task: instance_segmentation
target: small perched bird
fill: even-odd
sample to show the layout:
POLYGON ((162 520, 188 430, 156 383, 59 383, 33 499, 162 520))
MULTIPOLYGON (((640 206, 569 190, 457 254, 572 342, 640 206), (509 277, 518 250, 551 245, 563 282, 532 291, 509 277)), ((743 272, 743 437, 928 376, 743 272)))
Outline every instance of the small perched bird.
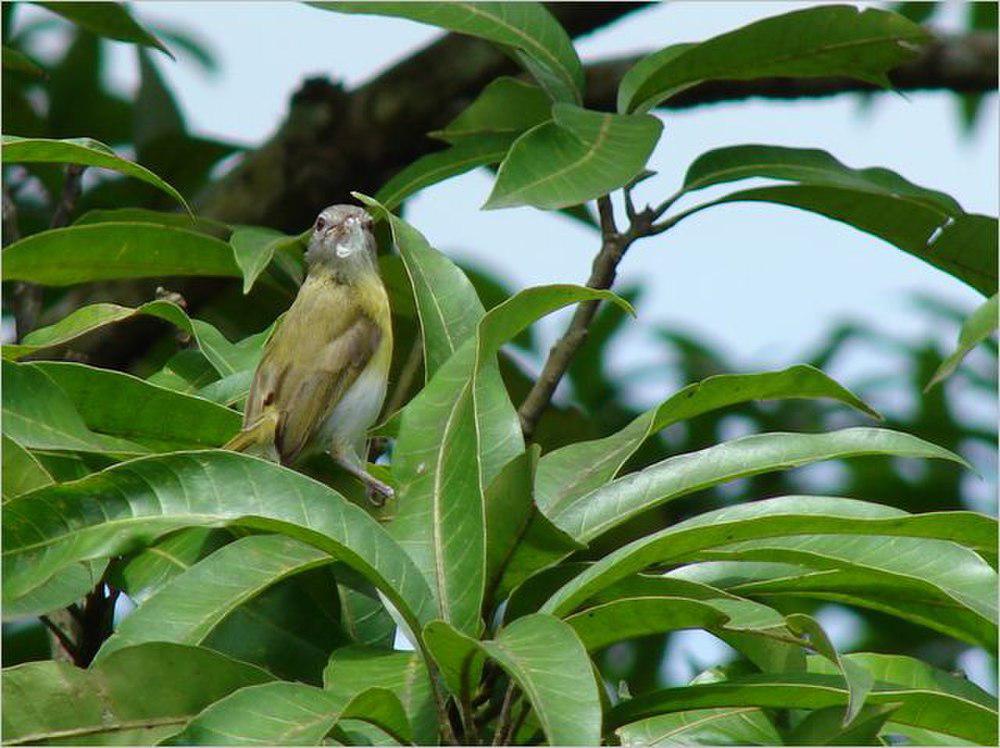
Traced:
POLYGON ((371 217, 360 207, 333 204, 318 215, 306 254, 308 273, 292 305, 266 345, 253 380, 245 408, 242 430, 225 447, 289 465, 310 454, 325 451, 342 467, 369 487, 369 496, 392 497, 392 489, 365 472, 366 432, 381 412, 392 355, 392 335, 389 301, 378 271, 371 217))

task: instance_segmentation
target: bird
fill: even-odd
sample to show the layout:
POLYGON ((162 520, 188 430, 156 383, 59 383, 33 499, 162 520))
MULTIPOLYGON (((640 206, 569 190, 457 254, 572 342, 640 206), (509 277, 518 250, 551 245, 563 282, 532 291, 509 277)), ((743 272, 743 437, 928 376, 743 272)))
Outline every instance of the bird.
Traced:
POLYGON ((350 205, 331 205, 318 213, 305 255, 308 272, 294 300, 265 346, 246 401, 241 430, 223 448, 250 454, 289 466, 317 452, 327 452, 339 466, 368 486, 368 497, 377 505, 392 497, 394 490, 365 471, 366 432, 379 416, 386 393, 393 345, 389 297, 379 274, 372 217, 362 208, 350 205))

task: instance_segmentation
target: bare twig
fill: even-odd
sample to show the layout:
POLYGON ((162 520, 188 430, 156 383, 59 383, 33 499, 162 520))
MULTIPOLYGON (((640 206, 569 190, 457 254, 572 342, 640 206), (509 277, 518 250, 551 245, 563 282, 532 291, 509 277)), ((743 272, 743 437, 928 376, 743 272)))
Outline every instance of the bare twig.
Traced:
POLYGON ((510 712, 516 690, 516 686, 513 680, 511 680, 505 693, 492 745, 497 746, 504 745, 507 739, 508 729, 510 725, 510 712))
POLYGON ((50 619, 49 615, 41 615, 39 618, 53 636, 61 651, 61 657, 56 656, 56 659, 67 659, 75 664, 79 665, 79 652, 76 645, 63 629, 50 619))
POLYGON ((66 167, 62 191, 51 220, 50 228, 60 228, 67 225, 80 195, 82 186, 82 177, 86 167, 81 165, 71 164, 66 167))
MULTIPOLYGON (((17 339, 20 340, 35 327, 42 307, 43 295, 42 288, 36 284, 25 282, 18 282, 14 287, 12 304, 15 320, 17 339)), ((82 175, 86 167, 73 164, 67 166, 62 192, 51 219, 50 228, 60 228, 67 225, 80 195, 82 175)), ((5 188, 3 194, 3 228, 6 242, 16 241, 20 235, 17 220, 16 206, 5 188)))
MULTIPOLYGON (((525 437, 530 438, 540 418, 577 351, 582 344, 599 305, 598 301, 587 301, 578 304, 566 332, 551 349, 541 372, 519 409, 519 416, 525 437)), ((615 224, 610 197, 606 195, 598 199, 601 228, 601 247, 593 262, 591 274, 586 285, 594 289, 609 289, 615 278, 618 264, 631 243, 637 238, 634 222, 626 234, 619 233, 615 224)))

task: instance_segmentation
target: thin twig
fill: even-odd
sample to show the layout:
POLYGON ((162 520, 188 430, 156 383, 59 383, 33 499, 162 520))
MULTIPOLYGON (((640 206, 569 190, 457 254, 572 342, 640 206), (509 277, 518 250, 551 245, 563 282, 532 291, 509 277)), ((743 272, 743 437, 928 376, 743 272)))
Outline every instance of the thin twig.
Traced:
POLYGON ((50 619, 48 615, 38 616, 42 622, 54 636, 65 653, 69 655, 73 663, 79 665, 79 653, 75 644, 63 630, 50 619))
POLYGON ((513 722, 509 731, 505 742, 510 742, 515 739, 516 735, 523 725, 530 710, 530 703, 526 701, 522 704, 518 715, 513 722))
MULTIPOLYGON (((588 329, 600 304, 596 301, 586 301, 578 304, 566 332, 551 349, 541 372, 532 388, 519 408, 519 416, 525 437, 530 438, 542 414, 549 403, 560 381, 570 365, 574 356, 586 337, 588 329)), ((600 250, 594 260, 591 273, 586 285, 594 289, 608 289, 614 281, 618 264, 631 243, 638 237, 634 225, 624 234, 619 233, 615 224, 610 197, 606 195, 598 199, 602 241, 600 250)))
POLYGON ((65 176, 61 195, 51 219, 50 228, 54 229, 63 227, 67 225, 80 195, 82 186, 82 177, 86 167, 81 165, 71 164, 66 167, 65 176))
POLYGON ((511 680, 504 696, 500 714, 497 721, 497 725, 492 746, 498 746, 503 745, 506 738, 507 729, 510 719, 510 711, 516 689, 515 681, 511 680))

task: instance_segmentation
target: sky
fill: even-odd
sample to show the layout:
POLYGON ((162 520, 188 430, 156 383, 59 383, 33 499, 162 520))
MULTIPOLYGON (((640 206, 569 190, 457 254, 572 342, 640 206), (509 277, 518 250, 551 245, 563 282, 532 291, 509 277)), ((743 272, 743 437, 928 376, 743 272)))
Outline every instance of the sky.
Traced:
MULTIPOLYGON (((862 318, 887 333, 917 339, 931 333, 948 346, 958 330, 931 324, 912 304, 913 293, 932 294, 971 310, 981 297, 953 278, 872 237, 823 218, 777 205, 737 204, 705 211, 663 235, 634 245, 620 267, 618 287, 643 284, 639 314, 613 351, 612 366, 619 372, 667 364, 664 351, 652 342, 656 328, 663 325, 684 329, 721 348, 746 369, 790 366, 837 321, 862 318)), ((176 93, 193 132, 253 146, 268 137, 285 116, 289 96, 306 76, 324 75, 354 87, 439 36, 438 30, 403 20, 334 14, 293 3, 142 2, 131 6, 142 23, 191 31, 206 42, 220 62, 219 74, 208 75, 183 53, 175 64, 164 57, 159 67, 176 93)), ((659 174, 636 192, 640 200, 655 202, 674 191, 691 161, 706 150, 744 142, 825 149, 851 167, 887 166, 913 182, 952 194, 966 210, 997 215, 997 97, 991 96, 973 133, 960 130, 955 97, 941 92, 877 95, 866 108, 855 96, 795 102, 743 102, 661 114, 665 130, 649 166, 659 174)), ((545 283, 585 281, 598 243, 594 233, 566 219, 529 208, 495 211, 478 210, 490 190, 492 175, 482 169, 425 190, 409 203, 407 217, 439 250, 496 273, 515 288, 545 283)), ((677 42, 700 40, 760 18, 817 3, 783 2, 671 2, 644 9, 577 42, 583 62, 652 50, 677 42)), ((133 49, 116 43, 110 72, 113 82, 126 92, 138 85, 133 49)), ((665 375, 648 377, 633 393, 637 403, 648 404, 666 396, 680 384, 665 375)), ((850 378, 881 362, 879 350, 864 350, 830 374, 850 378)), ((542 340, 552 340, 566 322, 565 313, 543 321, 542 340)), ((958 29, 962 8, 952 1, 938 27, 958 29)), ((969 418, 994 421, 995 411, 970 403, 969 418)), ((691 652, 709 652, 702 641, 691 652)))

